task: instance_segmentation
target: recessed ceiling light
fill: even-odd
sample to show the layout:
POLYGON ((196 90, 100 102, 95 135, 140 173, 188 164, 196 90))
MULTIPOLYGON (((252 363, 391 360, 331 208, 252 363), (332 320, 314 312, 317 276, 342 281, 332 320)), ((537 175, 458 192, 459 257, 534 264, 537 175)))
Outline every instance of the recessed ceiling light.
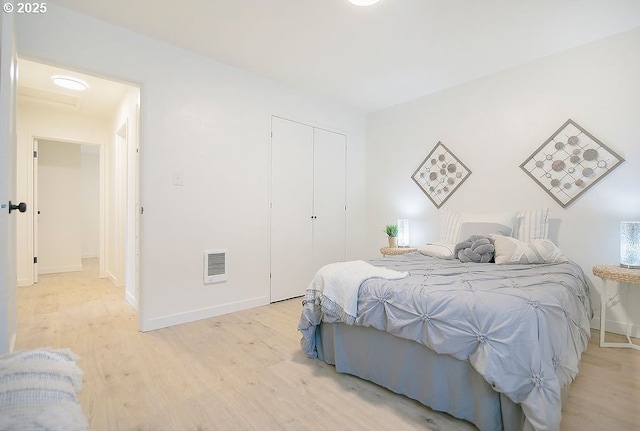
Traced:
POLYGON ((347 0, 351 3, 358 6, 369 6, 379 2, 381 0, 347 0))
POLYGON ((68 89, 79 91, 83 91, 87 89, 88 85, 83 81, 79 79, 71 77, 65 76, 54 76, 52 79, 53 83, 61 87, 68 89))

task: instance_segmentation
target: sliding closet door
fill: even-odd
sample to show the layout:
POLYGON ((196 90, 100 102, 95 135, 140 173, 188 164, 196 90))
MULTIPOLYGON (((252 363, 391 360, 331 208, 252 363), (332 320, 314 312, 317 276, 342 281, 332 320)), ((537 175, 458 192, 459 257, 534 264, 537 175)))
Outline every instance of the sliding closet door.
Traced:
POLYGON ((271 219, 270 223, 271 265, 271 302, 302 295, 311 280, 312 268, 312 251, 313 169, 313 127, 273 116, 272 123, 271 168, 271 219))
POLYGON ((314 127, 314 178, 313 261, 313 272, 329 263, 345 260, 346 254, 346 136, 314 127))

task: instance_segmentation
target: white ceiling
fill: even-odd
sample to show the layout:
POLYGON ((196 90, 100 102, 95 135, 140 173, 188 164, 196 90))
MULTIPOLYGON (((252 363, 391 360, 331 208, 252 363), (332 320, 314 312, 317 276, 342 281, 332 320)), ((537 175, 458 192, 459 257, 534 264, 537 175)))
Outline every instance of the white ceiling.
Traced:
POLYGON ((384 108, 574 47, 640 26, 640 0, 383 0, 372 7, 359 7, 342 0, 52 0, 51 2, 220 61, 369 112, 384 108))
POLYGON ((110 118, 115 114, 125 92, 131 86, 121 83, 53 66, 19 58, 18 63, 18 101, 19 105, 42 107, 71 111, 85 115, 106 118, 110 118), (83 81, 89 85, 85 91, 70 90, 59 87, 52 82, 52 77, 57 75, 70 76, 83 81))

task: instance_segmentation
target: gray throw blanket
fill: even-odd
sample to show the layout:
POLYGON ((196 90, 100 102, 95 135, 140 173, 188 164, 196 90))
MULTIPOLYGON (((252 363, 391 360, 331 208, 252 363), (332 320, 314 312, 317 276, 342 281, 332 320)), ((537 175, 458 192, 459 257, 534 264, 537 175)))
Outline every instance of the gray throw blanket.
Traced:
POLYGON ((478 235, 472 235, 470 238, 457 244, 454 249, 454 256, 463 263, 469 262, 482 263, 488 263, 493 261, 495 249, 493 242, 489 237, 478 235))

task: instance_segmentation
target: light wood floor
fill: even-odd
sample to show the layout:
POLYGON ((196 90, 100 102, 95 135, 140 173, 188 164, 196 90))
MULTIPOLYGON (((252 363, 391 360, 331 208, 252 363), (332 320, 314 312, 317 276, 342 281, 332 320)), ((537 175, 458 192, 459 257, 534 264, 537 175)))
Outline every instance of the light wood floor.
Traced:
MULTIPOLYGON (((142 334, 137 329, 137 313, 123 300, 124 290, 97 278, 97 261, 87 260, 84 272, 41 276, 39 284, 18 289, 18 338, 16 348, 59 347, 70 348, 81 357, 79 364, 85 373, 80 402, 93 430, 458 430, 476 430, 471 424, 431 410, 414 401, 352 376, 336 373, 333 367, 305 357, 299 346, 300 335, 296 330, 301 305, 299 298, 263 307, 142 334)), ((640 352, 627 349, 604 349, 597 347, 598 331, 594 330, 587 350, 583 355, 578 376, 570 389, 568 403, 563 412, 562 430, 640 430, 640 352)))

